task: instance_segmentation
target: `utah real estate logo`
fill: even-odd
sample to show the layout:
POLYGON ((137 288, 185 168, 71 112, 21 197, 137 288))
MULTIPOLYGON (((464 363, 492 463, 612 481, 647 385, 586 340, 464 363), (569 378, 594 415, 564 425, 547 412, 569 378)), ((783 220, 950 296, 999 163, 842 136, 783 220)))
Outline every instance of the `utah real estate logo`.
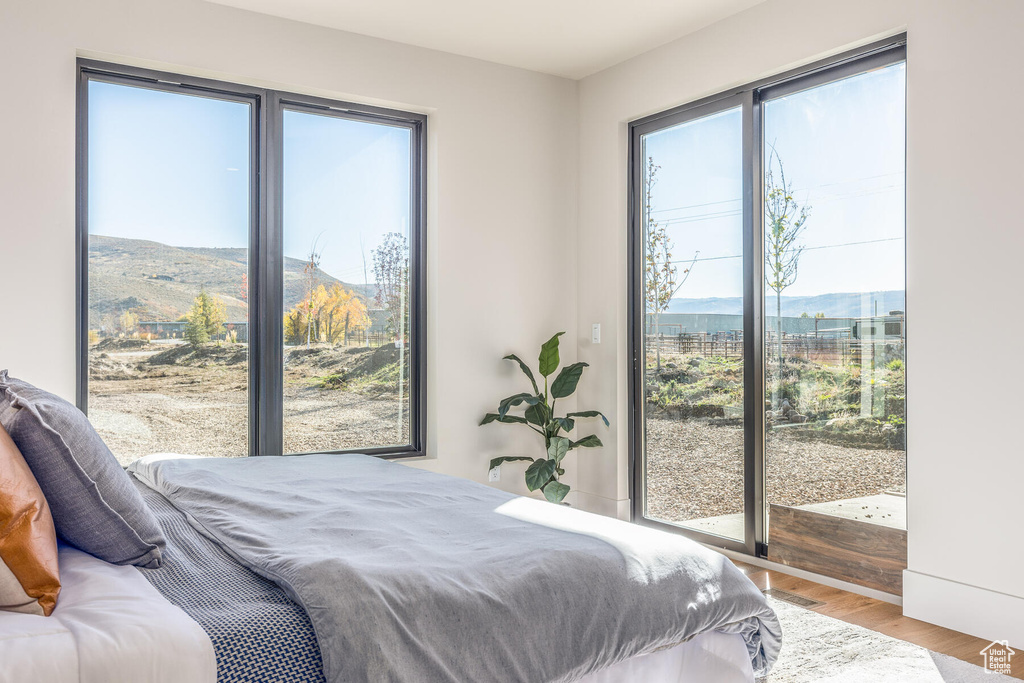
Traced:
POLYGON ((987 673, 999 673, 1007 675, 1011 675, 1011 657, 1017 653, 1008 646, 1008 641, 1004 640, 1002 641, 995 641, 979 652, 984 657, 984 668, 987 673))

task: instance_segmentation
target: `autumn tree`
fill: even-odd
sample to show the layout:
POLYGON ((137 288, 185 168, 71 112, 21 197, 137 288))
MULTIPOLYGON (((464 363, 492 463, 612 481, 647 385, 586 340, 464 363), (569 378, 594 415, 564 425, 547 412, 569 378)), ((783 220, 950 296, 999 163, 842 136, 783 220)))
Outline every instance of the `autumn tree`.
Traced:
POLYGON ((118 327, 120 331, 124 336, 129 337, 135 333, 139 322, 139 315, 132 309, 125 309, 118 319, 118 327))
POLYGON ((409 272, 409 259, 408 242, 404 235, 392 232, 387 234, 382 242, 373 252, 374 270, 377 290, 376 295, 376 304, 387 312, 389 329, 394 333, 400 335, 407 327, 405 318, 408 314, 407 300, 405 295, 409 272))
POLYGON ((799 242, 809 216, 810 206, 801 204, 795 200, 791 181, 787 181, 782 160, 772 145, 765 180, 764 210, 765 224, 765 274, 767 287, 776 293, 776 354, 780 379, 784 362, 782 330, 781 301, 782 292, 796 281, 798 274, 799 260, 804 247, 799 242))
POLYGON ((302 344, 305 340, 307 333, 307 319, 300 301, 291 311, 285 313, 284 320, 284 338, 286 343, 295 346, 302 344))
POLYGON ((226 317, 226 307, 219 297, 208 295, 203 288, 195 299, 187 315, 184 336, 188 343, 194 347, 209 342, 212 337, 222 333, 226 317))
MULTIPOLYGON (((653 157, 649 157, 647 173, 644 179, 645 191, 644 224, 645 264, 645 290, 646 312, 653 316, 653 329, 656 336, 660 337, 660 314, 667 310, 672 299, 688 278, 700 252, 695 252, 694 257, 680 275, 678 268, 672 257, 673 244, 668 234, 666 224, 655 220, 653 216, 653 188, 657 181, 657 173, 661 167, 655 164, 653 157)), ((661 369, 660 344, 656 343, 657 368, 661 369)))
POLYGON ((326 340, 331 343, 341 343, 346 344, 351 331, 364 329, 370 324, 365 303, 352 291, 344 289, 341 285, 336 283, 329 292, 325 292, 326 300, 322 310, 323 330, 326 340))
POLYGON ((295 345, 310 341, 336 343, 340 342, 345 343, 350 332, 367 328, 369 321, 365 304, 353 291, 347 290, 336 282, 329 291, 322 284, 317 287, 309 298, 302 301, 284 315, 284 333, 286 342, 295 345))

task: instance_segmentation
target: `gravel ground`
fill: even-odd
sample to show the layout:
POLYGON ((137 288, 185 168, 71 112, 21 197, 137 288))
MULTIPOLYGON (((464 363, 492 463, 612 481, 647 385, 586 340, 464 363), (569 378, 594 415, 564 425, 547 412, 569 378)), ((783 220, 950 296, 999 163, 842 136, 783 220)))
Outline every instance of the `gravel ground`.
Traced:
POLYGON ((346 391, 326 391, 314 388, 302 388, 286 387, 286 412, 284 420, 284 451, 293 453, 393 445, 409 443, 408 402, 404 406, 402 431, 398 432, 399 404, 394 398, 372 398, 346 391))
MULTIPOLYGON (((206 367, 167 366, 148 376, 137 374, 128 379, 93 379, 90 384, 89 418, 123 465, 153 452, 172 452, 211 456, 239 456, 247 454, 247 372, 245 364, 226 366, 212 364, 206 367)), ((650 417, 647 422, 648 514, 667 521, 683 521, 741 512, 743 435, 739 426, 715 426, 705 420, 650 417)), ((792 439, 787 432, 771 432, 768 443, 768 500, 774 504, 801 505, 905 490, 905 455, 904 451, 861 449, 828 443, 792 439)), ((346 390, 324 390, 309 384, 300 373, 289 371, 286 381, 285 452, 304 452, 390 445, 408 440, 407 405, 403 429, 399 435, 397 400, 392 397, 373 397, 346 390)), ((110 367, 137 359, 138 352, 110 353, 110 367)))
MULTIPOLYGON (((126 464, 149 453, 168 452, 209 456, 242 456, 248 453, 247 434, 248 393, 246 365, 221 366, 212 364, 206 367, 169 366, 150 375, 118 380, 90 380, 89 418, 121 463, 126 464)), ((288 377, 285 388, 284 451, 289 452, 351 449, 394 444, 399 441, 398 405, 394 398, 372 397, 342 390, 325 390, 310 386, 296 377, 288 377)), ((408 439, 407 405, 402 442, 408 439)), ((109 354, 115 361, 123 354, 109 354)))
MULTIPOLYGON (((742 475, 743 431, 737 426, 714 426, 705 421, 649 417, 647 423, 648 515, 664 520, 677 522, 742 512, 743 479, 742 475)), ((798 441, 784 434, 770 433, 767 446, 768 501, 775 504, 795 506, 905 490, 905 451, 861 449, 821 442, 798 441)))

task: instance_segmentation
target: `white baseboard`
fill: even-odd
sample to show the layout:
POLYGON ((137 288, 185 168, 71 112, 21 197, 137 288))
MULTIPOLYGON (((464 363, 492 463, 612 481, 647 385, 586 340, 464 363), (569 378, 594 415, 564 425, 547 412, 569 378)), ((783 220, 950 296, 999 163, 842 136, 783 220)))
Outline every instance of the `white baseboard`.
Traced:
POLYGON ((1006 640, 1013 648, 1024 649, 1024 598, 994 591, 909 570, 904 570, 904 616, 920 620, 991 641, 1006 640))

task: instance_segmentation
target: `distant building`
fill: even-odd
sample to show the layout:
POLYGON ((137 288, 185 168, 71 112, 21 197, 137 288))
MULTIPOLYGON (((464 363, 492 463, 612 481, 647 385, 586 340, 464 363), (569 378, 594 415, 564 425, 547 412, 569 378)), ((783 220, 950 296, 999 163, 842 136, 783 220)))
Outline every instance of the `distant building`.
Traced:
MULTIPOLYGON (((147 338, 160 339, 183 339, 187 323, 182 321, 141 321, 137 324, 138 334, 147 338)), ((224 333, 214 336, 212 340, 226 340, 230 338, 233 331, 236 342, 248 342, 248 322, 228 322, 224 324, 224 333)))

